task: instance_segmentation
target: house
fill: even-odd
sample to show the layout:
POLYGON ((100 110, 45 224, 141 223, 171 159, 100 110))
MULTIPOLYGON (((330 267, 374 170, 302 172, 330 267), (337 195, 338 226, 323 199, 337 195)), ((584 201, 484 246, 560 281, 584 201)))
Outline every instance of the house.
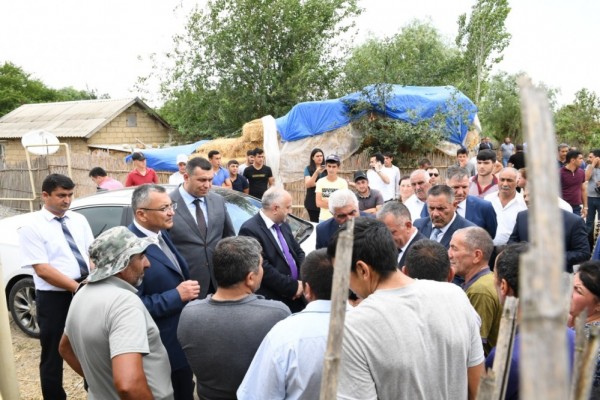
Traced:
MULTIPOLYGON (((71 153, 87 154, 97 149, 105 149, 143 147, 144 144, 154 146, 171 141, 172 136, 175 132, 172 127, 140 99, 136 97, 127 99, 105 99, 35 104, 25 104, 0 118, 0 165, 25 160, 24 149, 21 144, 21 137, 34 130, 42 130, 52 133, 63 143, 68 143, 71 153)), ((58 152, 65 152, 62 148, 58 152)))

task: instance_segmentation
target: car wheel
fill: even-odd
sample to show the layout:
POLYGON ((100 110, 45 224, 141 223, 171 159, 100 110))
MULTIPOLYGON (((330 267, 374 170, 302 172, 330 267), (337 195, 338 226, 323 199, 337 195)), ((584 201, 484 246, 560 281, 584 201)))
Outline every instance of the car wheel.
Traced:
POLYGON ((37 314, 35 290, 33 279, 29 278, 24 278, 15 283, 11 289, 9 295, 9 307, 14 321, 21 330, 27 335, 35 338, 39 338, 39 326, 37 320, 37 314))

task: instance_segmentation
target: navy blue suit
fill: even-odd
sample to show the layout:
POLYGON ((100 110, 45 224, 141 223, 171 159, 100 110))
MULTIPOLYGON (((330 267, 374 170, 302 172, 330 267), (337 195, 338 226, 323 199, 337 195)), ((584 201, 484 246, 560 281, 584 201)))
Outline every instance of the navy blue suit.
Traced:
MULTIPOLYGON (((477 197, 468 195, 466 199, 465 219, 486 230, 493 239, 495 237, 497 228, 497 219, 495 211, 491 202, 477 197)), ((428 217, 429 215, 426 205, 421 213, 421 217, 428 217)))
POLYGON ((305 253, 295 239, 290 227, 286 222, 280 225, 282 234, 287 244, 298 269, 298 279, 292 278, 290 268, 282 251, 274 236, 259 213, 258 213, 242 224, 239 233, 241 235, 253 237, 258 240, 262 248, 264 274, 260 288, 256 293, 262 295, 266 298, 281 301, 287 305, 293 313, 300 311, 306 306, 303 297, 293 300, 298 288, 298 281, 301 275, 300 267, 305 257, 305 253))
MULTIPOLYGON (((332 236, 336 233, 340 226, 339 226, 334 217, 331 218, 318 224, 316 228, 317 235, 316 238, 316 245, 315 249, 325 248, 327 247, 332 236)), ((375 214, 367 213, 360 211, 359 214, 362 217, 375 218, 375 214)))
MULTIPOLYGON (((457 214, 455 219, 444 234, 440 242, 444 247, 449 248, 451 238, 455 231, 466 227, 477 226, 471 222, 457 214)), ((413 224, 419 231, 422 234, 427 238, 430 237, 433 229, 432 224, 430 217, 422 218, 416 220, 413 224)))
MULTIPOLYGON (((167 351, 173 373, 182 368, 189 368, 187 360, 177 338, 177 328, 181 312, 186 303, 183 302, 176 288, 182 282, 189 279, 189 270, 185 259, 179 254, 166 231, 161 231, 162 237, 175 256, 181 268, 181 273, 158 245, 152 245, 148 247, 145 254, 150 263, 150 267, 146 269, 142 283, 137 289, 140 297, 159 329, 162 342, 167 351)), ((133 223, 127 227, 139 237, 147 237, 133 223)))
MULTIPOLYGON (((591 253, 584 219, 570 212, 561 209, 563 225, 565 260, 565 265, 567 272, 573 272, 573 266, 590 259, 591 253)), ((528 241, 528 209, 518 213, 513 231, 509 239, 508 243, 528 241)))

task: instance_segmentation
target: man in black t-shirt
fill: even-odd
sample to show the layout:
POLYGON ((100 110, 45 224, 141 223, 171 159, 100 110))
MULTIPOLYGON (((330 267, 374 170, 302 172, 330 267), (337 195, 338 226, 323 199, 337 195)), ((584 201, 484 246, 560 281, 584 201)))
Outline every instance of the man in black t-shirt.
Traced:
POLYGON ((516 153, 510 156, 508 160, 508 164, 507 165, 512 167, 518 170, 525 167, 525 154, 523 150, 523 145, 517 145, 516 148, 516 153))
POLYGON ((259 199, 261 199, 265 191, 274 184, 274 180, 271 168, 265 165, 264 164, 264 151, 257 147, 254 151, 255 155, 254 164, 247 167, 244 171, 244 176, 249 180, 249 194, 259 199))

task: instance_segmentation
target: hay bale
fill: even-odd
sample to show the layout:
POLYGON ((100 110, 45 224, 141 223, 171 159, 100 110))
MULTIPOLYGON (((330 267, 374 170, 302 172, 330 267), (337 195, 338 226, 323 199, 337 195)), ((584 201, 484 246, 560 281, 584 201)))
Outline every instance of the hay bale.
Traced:
POLYGON ((257 119, 247 123, 243 125, 242 130, 242 139, 249 142, 254 142, 261 143, 263 142, 264 132, 263 124, 261 119, 257 119))

